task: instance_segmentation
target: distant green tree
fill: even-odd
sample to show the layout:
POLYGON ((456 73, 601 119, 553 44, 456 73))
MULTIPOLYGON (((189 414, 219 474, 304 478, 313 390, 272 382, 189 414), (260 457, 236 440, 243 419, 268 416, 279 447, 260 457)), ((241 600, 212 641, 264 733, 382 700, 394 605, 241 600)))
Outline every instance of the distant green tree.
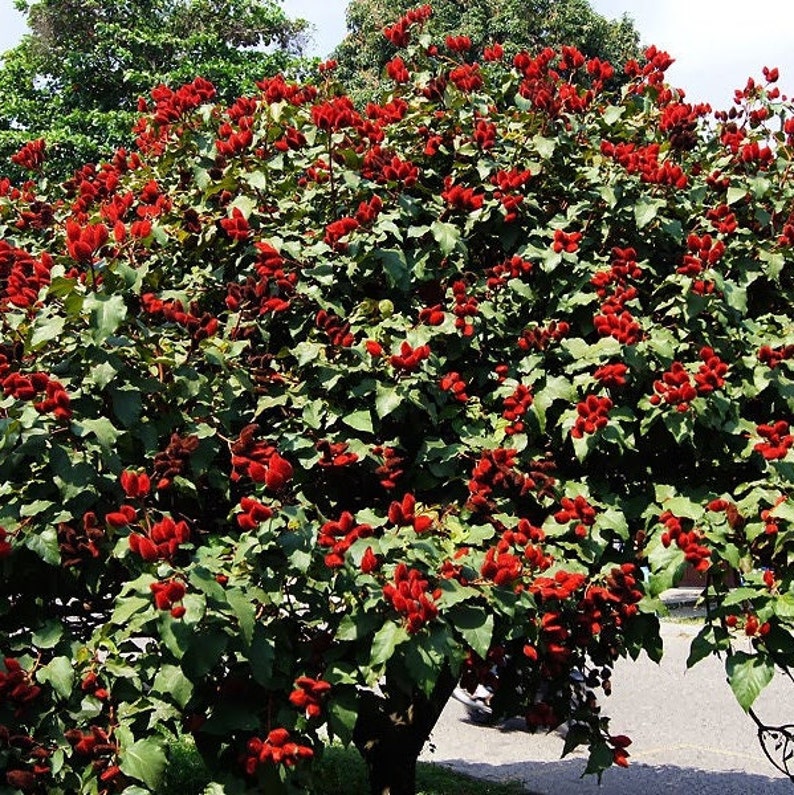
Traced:
POLYGON ((0 173, 14 172, 8 158, 29 138, 44 137, 50 151, 46 166, 53 176, 63 176, 84 163, 107 158, 117 146, 131 143, 131 131, 136 115, 136 97, 147 95, 156 84, 181 85, 199 75, 213 82, 224 101, 250 89, 255 80, 295 65, 303 51, 307 22, 286 17, 279 0, 41 0, 34 2, 15 0, 16 7, 25 14, 30 31, 15 48, 4 54, 0 74, 0 173))
MULTIPOLYGON (((595 12, 586 0, 434 0, 432 16, 424 29, 437 42, 449 34, 470 36, 475 52, 495 42, 501 42, 509 56, 522 49, 532 51, 546 46, 575 45, 587 56, 602 58, 619 65, 638 55, 639 35, 630 18, 625 15, 619 20, 610 20, 595 12)), ((395 47, 382 36, 382 29, 408 10, 422 4, 417 0, 350 0, 346 14, 348 34, 332 54, 339 63, 339 76, 358 96, 367 97, 373 93, 386 63, 396 52, 395 47)))

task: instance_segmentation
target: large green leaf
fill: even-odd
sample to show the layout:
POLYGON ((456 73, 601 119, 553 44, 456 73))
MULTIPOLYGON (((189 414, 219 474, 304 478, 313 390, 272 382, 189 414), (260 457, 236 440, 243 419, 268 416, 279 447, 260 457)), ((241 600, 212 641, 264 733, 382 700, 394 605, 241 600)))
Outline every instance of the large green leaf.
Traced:
POLYGON ((761 691, 772 681, 774 674, 774 664, 767 658, 759 654, 749 654, 740 650, 727 657, 725 665, 730 685, 739 703, 745 711, 749 710, 761 691))
POLYGON ((166 754, 161 740, 152 737, 138 740, 129 745, 122 745, 120 753, 120 768, 124 774, 144 783, 152 790, 156 792, 160 785, 167 762, 166 754))

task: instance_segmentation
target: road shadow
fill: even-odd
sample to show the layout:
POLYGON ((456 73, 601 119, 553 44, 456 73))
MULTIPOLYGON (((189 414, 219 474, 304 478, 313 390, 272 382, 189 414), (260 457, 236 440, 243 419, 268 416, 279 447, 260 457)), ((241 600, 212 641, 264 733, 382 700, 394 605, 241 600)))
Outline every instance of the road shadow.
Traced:
POLYGON ((435 763, 475 777, 497 781, 519 781, 534 795, 659 795, 794 795, 794 783, 787 778, 776 778, 734 771, 714 771, 668 765, 652 765, 635 762, 626 769, 611 768, 605 772, 599 785, 595 776, 581 777, 585 766, 585 759, 580 758, 551 762, 535 762, 493 765, 469 762, 461 759, 445 760, 435 763))

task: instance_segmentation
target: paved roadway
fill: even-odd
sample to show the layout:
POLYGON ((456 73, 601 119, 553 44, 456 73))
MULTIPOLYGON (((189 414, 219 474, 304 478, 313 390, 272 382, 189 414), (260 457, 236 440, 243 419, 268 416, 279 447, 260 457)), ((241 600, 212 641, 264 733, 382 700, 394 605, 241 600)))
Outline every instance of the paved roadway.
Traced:
MULTIPOLYGON (((611 717, 611 732, 632 737, 630 768, 612 768, 604 774, 600 788, 594 776, 581 777, 586 763, 585 751, 578 751, 561 760, 562 740, 557 734, 531 735, 517 721, 497 728, 470 723, 464 706, 451 699, 421 757, 485 779, 521 781, 531 792, 541 795, 712 795, 794 795, 794 784, 770 764, 760 747, 753 722, 738 705, 725 679, 723 663, 715 658, 705 659, 687 672, 685 663, 690 643, 699 628, 696 624, 665 620, 662 626, 665 654, 660 666, 642 656, 639 661, 620 661, 614 671, 612 696, 602 700, 603 712, 611 717)), ((756 711, 767 724, 794 724, 794 684, 778 675, 757 700, 756 711)))

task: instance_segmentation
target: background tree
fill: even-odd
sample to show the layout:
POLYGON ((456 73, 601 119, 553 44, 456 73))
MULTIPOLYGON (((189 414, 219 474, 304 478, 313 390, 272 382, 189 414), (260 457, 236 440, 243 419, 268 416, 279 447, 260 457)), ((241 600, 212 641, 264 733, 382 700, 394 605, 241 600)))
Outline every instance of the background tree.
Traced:
MULTIPOLYGON (((465 35, 470 37, 475 55, 482 53, 484 47, 496 42, 503 43, 509 56, 522 49, 532 52, 547 46, 557 47, 564 44, 577 46, 584 54, 619 64, 638 55, 639 35, 628 15, 617 21, 609 20, 593 10, 587 0, 437 0, 432 3, 433 13, 425 29, 435 43, 440 43, 446 35, 465 35)), ((348 34, 331 56, 339 62, 339 78, 356 94, 369 99, 375 90, 386 62, 395 54, 396 48, 382 36, 382 31, 395 17, 420 4, 415 0, 351 0, 346 11, 348 34)))
POLYGON ((48 173, 62 177, 82 164, 108 158, 118 145, 131 145, 137 99, 160 83, 177 87, 199 75, 213 82, 222 98, 230 100, 240 92, 252 89, 255 80, 295 65, 304 45, 305 21, 288 19, 277 0, 41 0, 37 2, 16 1, 16 7, 26 14, 30 31, 17 46, 5 54, 0 72, 0 153, 6 174, 8 157, 28 138, 43 136, 52 153, 46 162, 48 173))

